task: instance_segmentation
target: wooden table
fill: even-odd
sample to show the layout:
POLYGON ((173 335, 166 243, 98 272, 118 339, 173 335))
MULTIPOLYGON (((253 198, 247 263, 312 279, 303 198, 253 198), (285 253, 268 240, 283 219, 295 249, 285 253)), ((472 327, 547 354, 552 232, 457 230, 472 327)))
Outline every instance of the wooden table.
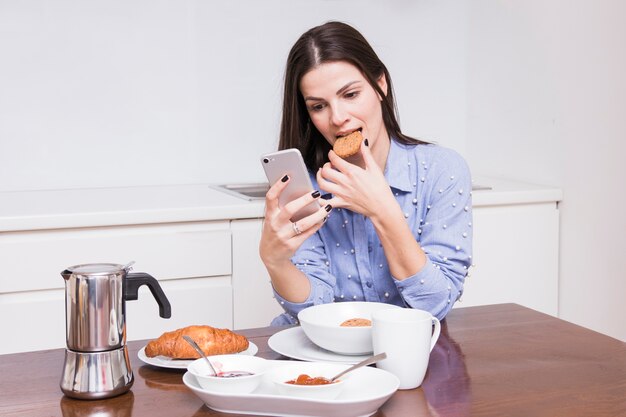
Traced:
MULTIPOLYGON (((444 323, 440 338, 431 355, 428 373, 422 386, 416 390, 399 391, 374 415, 379 417, 460 416, 550 416, 626 416, 626 343, 538 312, 513 304, 496 305, 453 309, 444 323)), ((0 356, 0 416, 72 416, 124 417, 128 416, 175 417, 223 415, 206 407, 181 381, 183 371, 161 369, 142 364, 137 358, 137 351, 146 343, 142 341, 128 343, 136 380, 130 392, 112 399, 93 401, 72 400, 63 396, 59 387, 65 349, 51 350, 0 356)), ((258 355, 270 359, 285 359, 268 348, 267 339, 279 329, 269 327, 243 331, 259 348, 258 355)))

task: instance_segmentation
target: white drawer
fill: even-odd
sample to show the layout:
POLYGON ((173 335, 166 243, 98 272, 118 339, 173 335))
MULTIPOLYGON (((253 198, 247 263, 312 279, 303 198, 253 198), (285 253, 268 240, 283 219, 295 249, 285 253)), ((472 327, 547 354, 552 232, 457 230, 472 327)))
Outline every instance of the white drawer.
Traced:
POLYGON ((502 303, 516 303, 554 316, 558 315, 558 262, 559 240, 559 212, 555 203, 551 203, 482 207, 474 209, 474 262, 476 266, 471 271, 471 275, 467 278, 462 299, 455 306, 461 307, 502 303))
POLYGON ((160 283, 171 305, 172 315, 170 319, 164 319, 159 316, 158 304, 146 286, 140 287, 138 300, 126 301, 127 321, 127 340, 135 340, 156 338, 164 332, 191 325, 208 325, 220 328, 232 328, 233 323, 232 290, 230 276, 226 277, 219 277, 173 280, 160 283))
MULTIPOLYGON (((232 328, 232 290, 229 276, 165 281, 159 282, 172 307, 172 317, 168 319, 160 318, 157 304, 148 288, 144 286, 140 287, 138 300, 126 301, 127 321, 127 340, 134 340, 158 337, 163 332, 193 324, 207 324, 215 327, 232 328)), ((0 294, 0 334, 11 336, 0 339, 0 354, 65 347, 65 298, 64 290, 53 290, 6 294, 0 294)), ((136 358, 131 358, 134 366, 138 366, 136 358)))
MULTIPOLYGON (((0 354, 47 349, 66 347, 65 334, 65 300, 64 290, 50 290, 29 293, 7 294, 0 294, 0 332, 3 336, 0 343, 0 354)), ((59 373, 61 368, 59 363, 59 373)))
POLYGON ((259 244, 262 231, 262 219, 249 219, 247 220, 239 220, 231 222, 233 253, 233 271, 232 275, 234 312, 233 323, 235 329, 242 329, 269 326, 273 318, 282 313, 283 309, 274 297, 271 280, 267 271, 259 255, 259 244))
POLYGON ((86 263, 106 262, 123 264, 135 260, 134 271, 148 273, 159 280, 198 277, 231 275, 231 239, 228 222, 199 222, 174 224, 74 229, 0 233, 0 263, 2 270, 0 281, 0 293, 59 288, 63 288, 64 284, 60 272, 69 266, 86 263))

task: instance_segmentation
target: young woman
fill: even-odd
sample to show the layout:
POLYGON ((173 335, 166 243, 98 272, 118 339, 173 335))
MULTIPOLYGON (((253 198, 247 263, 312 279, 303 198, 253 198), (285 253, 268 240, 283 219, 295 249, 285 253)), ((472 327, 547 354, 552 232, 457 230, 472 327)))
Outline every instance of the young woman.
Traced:
POLYGON ((298 148, 302 153, 317 191, 303 196, 282 207, 278 203, 278 197, 289 181, 288 175, 271 187, 266 196, 266 212, 259 253, 270 275, 276 297, 286 312, 273 320, 272 325, 295 324, 299 310, 315 304, 346 301, 373 301, 426 310, 442 320, 462 293, 464 281, 471 262, 472 238, 471 183, 468 166, 456 152, 406 136, 401 132, 397 119, 390 74, 364 37, 351 26, 338 22, 330 22, 306 31, 292 47, 287 60, 279 149, 298 148), (331 149, 338 137, 360 130, 364 138, 357 163, 351 163, 337 156, 331 149), (319 211, 295 223, 289 220, 297 210, 316 200, 320 203, 319 211))

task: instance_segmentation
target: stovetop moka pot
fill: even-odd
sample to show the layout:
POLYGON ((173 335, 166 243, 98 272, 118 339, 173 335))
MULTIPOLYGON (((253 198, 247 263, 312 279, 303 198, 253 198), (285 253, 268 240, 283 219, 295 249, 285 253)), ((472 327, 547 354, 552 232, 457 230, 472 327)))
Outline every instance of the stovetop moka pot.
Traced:
POLYGON ((129 273, 131 264, 125 265, 109 263, 96 263, 72 266, 61 272, 65 282, 66 318, 66 337, 67 347, 61 384, 61 390, 69 397, 84 399, 100 399, 119 395, 129 390, 134 382, 126 345, 126 300, 137 300, 140 286, 147 285, 159 305, 159 315, 164 318, 171 318, 171 306, 157 280, 147 273, 129 273))

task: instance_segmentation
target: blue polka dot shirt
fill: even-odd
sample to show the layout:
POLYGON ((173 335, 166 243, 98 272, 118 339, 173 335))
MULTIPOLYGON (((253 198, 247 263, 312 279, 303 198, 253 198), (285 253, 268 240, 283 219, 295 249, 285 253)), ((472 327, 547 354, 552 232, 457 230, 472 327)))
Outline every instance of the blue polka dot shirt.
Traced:
MULTIPOLYGON (((428 257, 428 263, 414 275, 400 281, 392 276, 380 241, 370 220, 363 215, 341 208, 333 209, 325 225, 299 248, 291 261, 310 279, 311 291, 307 300, 302 303, 291 303, 275 292, 275 297, 286 312, 272 320, 272 325, 296 324, 298 311, 311 305, 335 302, 366 301, 381 302, 428 311, 442 320, 462 294, 464 281, 471 263, 472 236, 471 178, 468 166, 462 157, 454 151, 434 144, 406 145, 392 140, 384 174, 414 236, 428 257)), ((317 188, 315 176, 311 174, 313 185, 317 188)))

